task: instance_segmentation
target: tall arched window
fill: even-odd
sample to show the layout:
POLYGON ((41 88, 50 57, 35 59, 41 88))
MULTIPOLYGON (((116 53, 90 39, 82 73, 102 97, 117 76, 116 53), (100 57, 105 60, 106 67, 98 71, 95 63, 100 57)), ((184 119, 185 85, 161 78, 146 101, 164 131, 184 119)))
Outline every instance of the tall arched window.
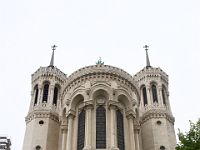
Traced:
POLYGON ((78 135, 77 146, 77 150, 82 150, 84 147, 85 131, 85 112, 86 111, 82 110, 78 117, 79 117, 78 120, 78 135))
POLYGON ((123 115, 120 110, 118 110, 116 111, 117 121, 117 138, 118 148, 121 150, 125 150, 124 135, 124 126, 123 119, 123 115))
POLYGON ((34 98, 34 105, 36 105, 38 100, 38 85, 36 85, 34 89, 34 95, 35 93, 34 98))
POLYGON ((43 92, 43 97, 42 102, 47 102, 49 89, 49 83, 45 83, 44 85, 43 92))
POLYGON ((166 96, 166 91, 164 85, 162 88, 162 94, 163 104, 166 105, 166 97, 165 94, 166 96))
POLYGON ((153 102, 157 102, 158 104, 157 91, 156 85, 153 84, 152 87, 152 92, 153 102))
POLYGON ((96 148, 98 149, 102 149, 106 148, 106 111, 104 107, 103 106, 99 106, 96 110, 96 148))
POLYGON ((58 87, 55 86, 54 90, 53 103, 56 107, 57 104, 58 96, 58 87))
POLYGON ((143 100, 144 106, 148 104, 147 100, 147 96, 146 87, 143 87, 142 90, 143 100))

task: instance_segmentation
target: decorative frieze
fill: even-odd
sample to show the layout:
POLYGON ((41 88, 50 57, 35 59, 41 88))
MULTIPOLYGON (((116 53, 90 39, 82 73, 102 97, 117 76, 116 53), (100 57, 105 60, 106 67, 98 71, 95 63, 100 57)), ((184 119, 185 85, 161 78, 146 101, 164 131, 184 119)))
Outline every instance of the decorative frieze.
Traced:
POLYGON ((153 109, 155 110, 150 110, 144 114, 143 115, 141 118, 141 124, 142 124, 150 119, 165 118, 170 122, 173 124, 174 124, 175 120, 173 116, 166 111, 165 110, 161 110, 157 109, 158 110, 153 109))
POLYGON ((26 124, 33 120, 33 119, 38 118, 49 118, 59 123, 59 119, 58 114, 54 113, 53 113, 50 111, 33 111, 33 112, 28 114, 26 118, 25 117, 26 124))

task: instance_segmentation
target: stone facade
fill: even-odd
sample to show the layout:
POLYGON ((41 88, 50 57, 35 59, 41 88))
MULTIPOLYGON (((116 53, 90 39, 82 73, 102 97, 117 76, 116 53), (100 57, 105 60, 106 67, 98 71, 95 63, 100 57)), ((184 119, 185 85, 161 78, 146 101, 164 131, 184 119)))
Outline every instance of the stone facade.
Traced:
POLYGON ((32 87, 30 108, 26 120, 26 131, 24 139, 23 150, 174 150, 176 145, 174 126, 174 119, 170 107, 168 87, 168 75, 159 68, 150 67, 146 67, 133 76, 121 69, 111 66, 100 64, 85 67, 78 70, 68 76, 57 68, 53 66, 43 67, 39 68, 32 76, 32 87))

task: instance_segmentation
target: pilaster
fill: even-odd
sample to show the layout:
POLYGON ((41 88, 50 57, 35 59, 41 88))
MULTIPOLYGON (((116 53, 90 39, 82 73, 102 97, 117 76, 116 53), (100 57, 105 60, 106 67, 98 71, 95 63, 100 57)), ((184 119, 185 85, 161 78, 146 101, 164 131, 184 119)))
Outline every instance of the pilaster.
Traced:
POLYGON ((135 140, 134 133, 135 135, 134 131, 134 127, 133 122, 134 122, 135 114, 130 110, 126 112, 126 116, 128 120, 129 132, 130 147, 130 150, 135 150, 135 140))
POLYGON ((92 109, 94 108, 93 104, 88 104, 86 105, 85 106, 86 115, 85 128, 85 148, 84 146, 83 150, 91 150, 92 148, 92 130, 91 132, 92 126, 92 109))
POLYGON ((113 104, 111 104, 109 105, 110 113, 110 150, 119 150, 119 148, 117 146, 117 139, 116 124, 116 114, 117 106, 113 104))
POLYGON ((73 134, 72 136, 73 130, 73 125, 75 114, 70 111, 69 112, 67 117, 68 121, 68 127, 67 132, 68 130, 67 135, 66 150, 72 150, 72 142, 73 136, 72 138, 73 134))

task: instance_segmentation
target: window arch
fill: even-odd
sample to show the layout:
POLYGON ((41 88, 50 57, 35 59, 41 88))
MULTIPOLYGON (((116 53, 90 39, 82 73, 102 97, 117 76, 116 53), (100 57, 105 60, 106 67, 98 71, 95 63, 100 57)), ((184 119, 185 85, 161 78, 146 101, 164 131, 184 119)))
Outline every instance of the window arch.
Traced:
POLYGON ((56 85, 54 88, 53 104, 56 106, 57 106, 58 95, 59 89, 56 85))
POLYGON ((162 87, 162 94, 163 104, 166 105, 166 89, 163 85, 162 87))
POLYGON ((158 103, 157 93, 157 89, 155 84, 154 83, 151 87, 152 91, 153 102, 157 102, 158 103))
POLYGON ((77 150, 82 150, 84 147, 85 131, 85 110, 82 110, 78 117, 78 135, 77 146, 77 150))
POLYGON ((47 102, 48 98, 49 88, 49 83, 45 83, 43 89, 43 97, 42 102, 47 102))
POLYGON ((103 106, 99 106, 96 110, 96 148, 102 149, 103 147, 103 149, 106 148, 106 111, 104 107, 103 106))
POLYGON ((34 105, 36 105, 38 101, 38 85, 36 85, 34 89, 34 105))
POLYGON ((146 87, 143 87, 142 90, 143 100, 144 106, 148 104, 147 100, 147 96, 146 87))
POLYGON ((117 138, 118 148, 121 150, 125 150, 124 135, 124 126, 123 119, 123 115, 120 110, 118 110, 116 111, 117 121, 117 138))

